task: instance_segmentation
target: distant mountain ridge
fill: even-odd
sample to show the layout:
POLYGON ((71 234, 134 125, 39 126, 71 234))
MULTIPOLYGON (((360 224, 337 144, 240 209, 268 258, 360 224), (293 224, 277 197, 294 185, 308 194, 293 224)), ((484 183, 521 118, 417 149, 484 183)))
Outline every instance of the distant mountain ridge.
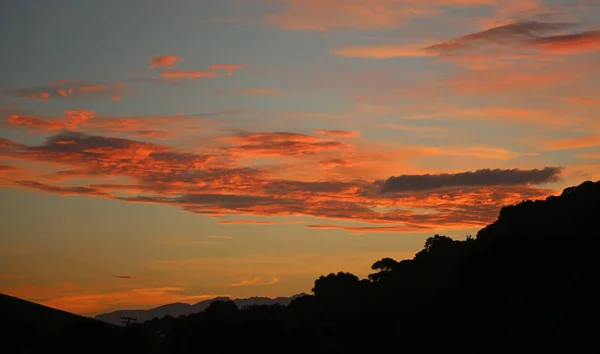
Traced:
POLYGON ((112 312, 98 315, 93 318, 108 323, 118 325, 122 325, 121 317, 137 318, 136 323, 140 323, 151 320, 155 318, 162 318, 169 315, 174 317, 185 316, 204 311, 213 301, 233 301, 239 309, 255 305, 273 305, 278 304, 284 306, 288 306, 292 300, 307 295, 303 293, 299 293, 290 297, 279 297, 275 298, 259 297, 254 297, 238 299, 233 300, 228 297, 219 297, 212 299, 202 301, 193 305, 184 303, 173 303, 164 305, 148 310, 119 310, 112 312))

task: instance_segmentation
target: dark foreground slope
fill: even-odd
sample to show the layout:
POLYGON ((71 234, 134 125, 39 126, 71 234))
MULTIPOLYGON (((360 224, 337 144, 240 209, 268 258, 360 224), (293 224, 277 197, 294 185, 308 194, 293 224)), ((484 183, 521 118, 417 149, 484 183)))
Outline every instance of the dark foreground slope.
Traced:
POLYGON ((27 326, 42 332, 58 332, 70 326, 86 321, 86 318, 70 313, 41 305, 31 302, 6 295, 0 293, 0 316, 5 322, 10 322, 13 328, 16 326, 27 326))
POLYGON ((136 336, 133 330, 125 331, 112 325, 95 320, 2 294, 0 294, 0 353, 12 354, 17 353, 22 354, 51 352, 72 353, 112 353, 114 348, 130 349, 133 344, 137 349, 144 340, 141 336, 136 336))
POLYGON ((567 189, 560 196, 503 208, 497 221, 481 230, 476 237, 461 241, 438 235, 429 238, 413 259, 400 261, 386 258, 373 263, 374 273, 362 280, 349 273, 333 273, 315 280, 313 295, 296 299, 288 306, 252 306, 240 309, 232 302, 214 301, 204 312, 180 318, 168 317, 126 327, 120 339, 124 344, 107 353, 368 353, 374 352, 443 353, 598 353, 600 348, 597 338, 599 306, 598 280, 600 269, 598 222, 600 218, 600 182, 587 182, 579 186, 567 189))

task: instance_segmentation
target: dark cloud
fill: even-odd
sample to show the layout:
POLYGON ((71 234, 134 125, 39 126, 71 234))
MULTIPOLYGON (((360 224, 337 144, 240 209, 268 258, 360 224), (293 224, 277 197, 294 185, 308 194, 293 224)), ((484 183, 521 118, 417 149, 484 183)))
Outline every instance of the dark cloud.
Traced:
POLYGON ((454 174, 420 175, 406 175, 390 177, 382 185, 382 192, 396 192, 411 191, 430 190, 448 187, 452 187, 465 186, 470 187, 495 186, 536 185, 556 181, 562 169, 557 167, 547 167, 543 169, 522 170, 518 169, 484 169, 473 172, 466 172, 454 174))
POLYGON ((31 189, 35 189, 43 192, 59 194, 64 196, 75 195, 98 196, 96 197, 113 198, 110 194, 93 188, 87 187, 75 186, 77 187, 67 187, 44 184, 39 182, 33 181, 16 181, 15 184, 22 187, 31 189))
POLYGON ((0 173, 8 172, 9 171, 13 171, 17 169, 15 166, 9 165, 0 165, 0 173))
POLYGON ((563 54, 574 54, 589 51, 600 51, 600 31, 596 30, 570 34, 550 36, 546 37, 533 39, 529 43, 544 51, 563 54))
POLYGON ((242 133, 230 138, 230 141, 237 146, 230 147, 228 151, 237 154, 255 156, 299 156, 328 151, 341 150, 349 147, 349 145, 315 136, 309 135, 285 132, 274 132, 272 133, 242 133))
POLYGON ((459 54, 466 51, 490 44, 495 44, 502 45, 542 38, 546 35, 570 28, 576 25, 572 23, 551 23, 532 21, 519 21, 510 24, 496 27, 483 31, 462 36, 449 41, 437 44, 424 48, 424 50, 433 52, 441 56, 459 54))
POLYGON ((118 276, 113 276, 113 278, 125 280, 129 280, 136 279, 132 276, 124 275, 116 275, 118 276))

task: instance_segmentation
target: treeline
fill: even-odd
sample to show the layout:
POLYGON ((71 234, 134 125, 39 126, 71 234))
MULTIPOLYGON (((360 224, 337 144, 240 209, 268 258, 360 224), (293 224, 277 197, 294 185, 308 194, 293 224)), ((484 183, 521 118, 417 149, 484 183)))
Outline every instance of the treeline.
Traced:
MULTIPOLYGON (((567 189, 558 197, 550 197, 543 201, 529 201, 503 208, 497 221, 462 241, 439 235, 428 238, 423 249, 410 260, 398 261, 386 257, 374 263, 368 279, 361 279, 350 273, 333 273, 316 279, 311 295, 294 300, 289 306, 254 306, 239 310, 233 302, 215 302, 204 312, 180 318, 169 317, 129 326, 113 336, 114 342, 98 340, 97 352, 178 353, 356 353, 389 352, 422 353, 520 353, 545 352, 600 353, 600 346, 597 341, 600 262, 599 246, 600 182, 587 182, 579 186, 567 189)), ((79 328, 77 333, 66 333, 73 344, 85 329, 79 328)), ((73 346, 82 350, 95 340, 87 338, 88 344, 79 343, 73 346)))

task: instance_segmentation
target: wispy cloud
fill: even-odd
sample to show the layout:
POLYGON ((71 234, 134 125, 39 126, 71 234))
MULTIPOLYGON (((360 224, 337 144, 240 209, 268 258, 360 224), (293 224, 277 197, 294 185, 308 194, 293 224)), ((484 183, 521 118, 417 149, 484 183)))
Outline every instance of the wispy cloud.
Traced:
POLYGON ((184 70, 172 70, 162 71, 158 74, 164 79, 171 80, 190 79, 211 78, 215 78, 220 76, 224 73, 228 76, 232 76, 234 72, 248 68, 251 65, 247 64, 215 64, 211 66, 210 71, 184 70))
POLYGON ((67 130, 77 130, 80 125, 85 123, 95 117, 95 113, 96 112, 78 109, 79 110, 69 110, 65 111, 65 118, 51 118, 41 117, 25 116, 14 114, 9 117, 8 123, 15 126, 21 126, 29 128, 34 132, 39 132, 44 133, 66 129, 67 130))
POLYGON ((257 156, 299 156, 318 153, 318 152, 350 149, 351 146, 338 141, 330 140, 316 136, 286 132, 277 132, 273 133, 243 133, 234 136, 228 139, 235 145, 229 148, 229 151, 235 154, 257 156))
POLYGON ((152 58, 150 64, 149 68, 156 68, 161 67, 169 69, 172 69, 177 62, 180 62, 184 60, 180 57, 176 55, 164 55, 162 56, 157 56, 152 58))
POLYGON ((579 33, 551 36, 532 40, 530 43, 537 48, 546 53, 553 54, 561 54, 566 55, 600 51, 600 31, 588 31, 579 33))
POLYGON ((210 241, 200 240, 192 238, 178 237, 167 237, 161 238, 154 241, 158 244, 163 245, 179 246, 196 245, 212 245, 217 243, 214 241, 210 241))
POLYGON ((258 96, 269 96, 288 97, 289 95, 282 91, 278 89, 270 88, 248 88, 246 89, 237 89, 219 90, 215 91, 217 94, 230 95, 258 96))
POLYGON ((249 68, 251 64, 245 63, 241 63, 243 64, 213 64, 211 67, 211 71, 214 72, 218 73, 222 71, 226 71, 227 75, 232 76, 235 71, 243 70, 249 68))
POLYGON ((219 224, 224 225, 283 225, 296 224, 299 222, 280 222, 266 221, 244 220, 229 220, 225 221, 219 221, 219 224))
POLYGON ((353 131, 333 130, 320 129, 315 131, 317 132, 315 133, 328 136, 335 138, 355 138, 360 137, 360 133, 357 131, 353 131))
POLYGON ((88 82, 81 80, 66 79, 53 81, 44 86, 37 87, 5 89, 1 93, 10 96, 22 98, 35 99, 45 102, 52 100, 83 100, 96 99, 119 100, 126 94, 128 94, 130 89, 127 84, 122 82, 112 83, 106 83, 88 82))
POLYGON ((359 45, 349 45, 332 49, 330 53, 337 56, 357 58, 386 59, 405 57, 413 57, 417 58, 436 57, 448 59, 471 61, 478 58, 489 61, 497 59, 539 59, 539 54, 548 54, 571 55, 600 51, 600 31, 594 30, 579 32, 563 33, 568 30, 577 27, 577 23, 557 22, 543 22, 528 20, 520 20, 490 28, 483 31, 467 34, 447 41, 423 43, 383 43, 359 45))
POLYGON ((206 237, 210 238, 215 239, 232 240, 233 238, 230 236, 224 236, 214 235, 210 235, 206 237))
POLYGON ((231 284, 228 286, 235 287, 239 287, 258 286, 262 286, 271 285, 275 284, 279 282, 279 278, 275 277, 269 280, 262 277, 258 277, 251 279, 247 280, 243 280, 239 282, 231 284))
POLYGON ((433 52, 427 50, 427 45, 415 44, 374 44, 370 45, 357 45, 345 46, 330 50, 330 53, 337 56, 357 58, 386 59, 402 57, 433 57, 437 55, 433 52))
POLYGON ((442 7, 455 6, 461 7, 493 5, 495 3, 488 0, 437 0, 424 2, 415 0, 380 0, 374 3, 357 0, 338 1, 334 0, 275 0, 286 5, 263 20, 266 24, 290 30, 309 31, 352 30, 363 30, 368 31, 393 29, 416 17, 428 17, 438 15, 442 7))
POLYGON ((436 44, 426 47, 425 50, 444 56, 462 54, 467 54, 479 49, 483 49, 494 50, 488 46, 503 46, 519 44, 525 41, 543 38, 544 35, 574 27, 573 23, 547 23, 535 21, 519 21, 512 23, 496 27, 479 32, 468 34, 449 41, 436 44))
POLYGON ((331 224, 312 224, 310 225, 306 225, 307 228, 324 230, 339 229, 359 234, 370 233, 412 233, 431 232, 432 228, 425 226, 408 225, 386 226, 347 226, 331 224))
POLYGON ((198 71, 186 71, 175 70, 162 72, 160 74, 163 78, 172 79, 184 79, 182 78, 192 79, 207 78, 205 77, 212 78, 217 77, 217 73, 210 71, 206 72, 198 71))

